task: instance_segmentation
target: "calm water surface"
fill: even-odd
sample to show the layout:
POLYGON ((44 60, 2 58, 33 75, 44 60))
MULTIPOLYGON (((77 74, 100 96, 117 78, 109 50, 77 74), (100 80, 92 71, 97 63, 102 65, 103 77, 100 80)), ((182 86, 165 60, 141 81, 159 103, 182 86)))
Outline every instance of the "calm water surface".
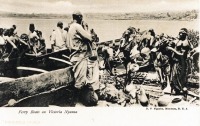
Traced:
MULTIPOLYGON (((165 33, 169 35, 176 36, 177 36, 179 29, 184 27, 190 29, 198 30, 199 29, 198 25, 198 21, 168 21, 148 20, 97 20, 85 19, 85 20, 89 25, 90 28, 94 28, 100 39, 100 41, 105 41, 112 40, 118 38, 120 38, 124 30, 131 26, 138 28, 142 30, 146 30, 152 28, 155 30, 156 34, 165 33)), ((49 37, 51 34, 53 29, 55 29, 58 21, 62 21, 64 24, 64 28, 72 20, 60 19, 29 19, 9 18, 0 18, 0 27, 7 28, 13 25, 14 24, 16 24, 18 33, 20 35, 23 33, 28 33, 29 23, 34 23, 37 30, 41 30, 43 32, 43 36, 45 39, 48 47, 50 47, 49 41, 49 37)))

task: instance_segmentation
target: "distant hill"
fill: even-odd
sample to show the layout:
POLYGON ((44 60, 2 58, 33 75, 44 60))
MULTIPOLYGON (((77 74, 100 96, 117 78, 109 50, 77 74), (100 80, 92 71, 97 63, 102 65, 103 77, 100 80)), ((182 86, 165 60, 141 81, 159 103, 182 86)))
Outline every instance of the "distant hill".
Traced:
POLYGON ((46 19, 61 18, 71 18, 71 15, 67 14, 69 15, 59 14, 37 14, 31 13, 33 14, 27 14, 13 13, 1 13, 0 11, 0 17, 7 18, 9 17, 14 18, 39 18, 46 19))
POLYGON ((162 12, 146 13, 110 13, 106 14, 102 13, 97 14, 89 13, 91 14, 86 14, 87 17, 91 19, 95 18, 96 19, 114 20, 147 20, 151 19, 156 20, 190 20, 197 19, 198 17, 199 12, 196 10, 190 10, 192 11, 176 12, 162 12))
MULTIPOLYGON (((192 10, 190 11, 172 12, 166 12, 142 13, 86 13, 85 16, 90 19, 95 19, 112 20, 190 20, 197 19, 199 14, 200 13, 196 10, 192 10)), ((33 14, 35 13, 30 14, 26 14, 14 13, 4 12, 0 11, 0 17, 4 17, 21 18, 42 18, 46 19, 61 18, 70 19, 72 15, 68 14, 33 14)))

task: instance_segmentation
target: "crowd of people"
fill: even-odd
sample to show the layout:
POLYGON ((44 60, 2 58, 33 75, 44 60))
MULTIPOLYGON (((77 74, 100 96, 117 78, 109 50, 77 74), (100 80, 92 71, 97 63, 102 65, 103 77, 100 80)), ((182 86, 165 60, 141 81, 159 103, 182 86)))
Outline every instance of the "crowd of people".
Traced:
MULTIPOLYGON (((157 36, 152 28, 141 33, 140 30, 130 26, 122 35, 119 47, 115 54, 113 48, 108 45, 110 44, 105 44, 102 50, 106 67, 110 74, 113 75, 112 68, 113 70, 114 59, 119 58, 125 66, 127 77, 125 81, 127 86, 131 81, 131 72, 136 72, 136 65, 140 70, 146 67, 152 63, 159 76, 163 91, 166 93, 172 93, 173 90, 177 95, 187 91, 186 79, 188 68, 188 64, 187 60, 193 47, 186 37, 188 32, 186 28, 182 28, 179 33, 177 38, 167 36, 163 34, 157 36), (124 57, 122 59, 118 56, 121 51, 124 57)), ((72 15, 73 20, 67 28, 63 28, 63 22, 58 22, 57 27, 52 33, 50 39, 53 51, 55 52, 64 49, 74 50, 70 57, 70 61, 73 65, 73 67, 75 82, 74 86, 77 92, 77 96, 85 105, 89 106, 96 105, 98 101, 97 91, 99 90, 99 66, 97 50, 97 43, 99 39, 93 29, 89 30, 89 27, 87 23, 83 21, 83 16, 80 11, 75 11, 72 15)), ((46 53, 46 44, 41 31, 35 29, 34 24, 29 24, 29 34, 23 34, 18 36, 15 25, 8 29, 0 28, 0 57, 5 61, 9 61, 9 56, 16 50, 20 53, 28 52, 29 54, 41 55, 46 53)))
POLYGON ((158 74, 162 89, 164 94, 170 94, 174 93, 179 95, 187 93, 187 87, 188 89, 187 80, 187 76, 191 65, 189 60, 191 59, 195 49, 191 43, 188 39, 188 30, 185 28, 181 28, 179 32, 177 37, 168 36, 163 33, 157 36, 152 28, 143 32, 138 31, 135 27, 130 27, 123 33, 120 44, 115 56, 113 56, 113 51, 114 49, 107 47, 107 44, 103 49, 106 57, 104 61, 110 74, 112 74, 113 64, 113 60, 116 58, 121 58, 122 62, 126 69, 126 74, 125 87, 131 83, 131 73, 137 72, 137 71, 142 69, 147 71, 150 68, 156 70, 158 74), (118 56, 121 51, 123 55, 122 58, 118 56))

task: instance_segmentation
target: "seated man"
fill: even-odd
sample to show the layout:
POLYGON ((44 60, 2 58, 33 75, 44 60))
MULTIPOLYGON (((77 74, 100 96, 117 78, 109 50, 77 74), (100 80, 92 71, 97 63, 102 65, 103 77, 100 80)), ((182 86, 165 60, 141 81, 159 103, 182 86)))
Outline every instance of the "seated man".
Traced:
POLYGON ((46 53, 46 47, 45 40, 42 36, 42 32, 41 31, 37 31, 37 34, 39 38, 39 43, 37 44, 39 44, 37 49, 37 53, 44 54, 46 53))
POLYGON ((36 34, 36 35, 31 38, 30 39, 29 43, 28 41, 30 49, 29 52, 30 53, 37 55, 45 54, 46 52, 45 46, 46 47, 45 41, 42 36, 42 32, 37 30, 35 30, 36 34))
MULTIPOLYGON (((21 55, 23 53, 25 53, 23 52, 27 49, 28 45, 28 42, 23 40, 24 39, 22 39, 15 33, 15 29, 14 28, 10 28, 10 32, 13 43, 16 45, 18 50, 18 54, 21 55)), ((25 36, 28 37, 28 36, 29 35, 25 36)))
POLYGON ((38 41, 40 41, 36 38, 38 37, 34 37, 30 39, 30 52, 28 53, 35 54, 37 55, 38 41))

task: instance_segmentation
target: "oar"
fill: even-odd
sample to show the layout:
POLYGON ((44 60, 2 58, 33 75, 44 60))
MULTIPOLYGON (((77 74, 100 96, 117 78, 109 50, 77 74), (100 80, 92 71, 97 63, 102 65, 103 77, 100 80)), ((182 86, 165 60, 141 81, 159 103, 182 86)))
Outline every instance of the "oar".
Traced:
POLYGON ((71 58, 63 54, 62 56, 68 59, 69 60, 71 58))
POLYGON ((0 77, 0 84, 1 82, 10 81, 14 80, 14 78, 4 77, 0 77))
POLYGON ((61 59, 53 57, 50 57, 48 58, 56 61, 59 61, 65 63, 69 65, 73 65, 71 62, 61 59))
POLYGON ((47 73, 48 71, 41 69, 29 67, 24 67, 20 66, 16 68, 19 70, 24 70, 35 71, 43 73, 47 73))
POLYGON ((26 53, 25 54, 25 55, 30 56, 37 57, 37 55, 36 54, 26 53))

